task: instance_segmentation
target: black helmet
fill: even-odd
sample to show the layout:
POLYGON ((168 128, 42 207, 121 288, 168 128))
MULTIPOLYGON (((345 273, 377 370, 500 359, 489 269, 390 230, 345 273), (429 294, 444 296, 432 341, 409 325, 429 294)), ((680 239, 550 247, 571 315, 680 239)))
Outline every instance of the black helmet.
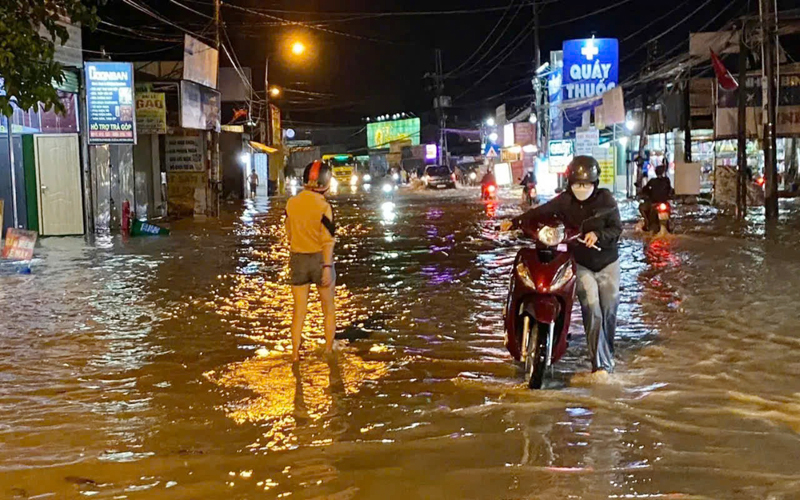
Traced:
POLYGON ((575 156, 567 167, 566 174, 568 181, 570 185, 578 183, 595 183, 599 182, 601 170, 597 161, 592 156, 575 156))
POLYGON ((303 177, 303 183, 306 188, 316 191, 324 192, 329 188, 332 176, 332 172, 330 167, 327 163, 317 160, 307 165, 304 170, 303 177))

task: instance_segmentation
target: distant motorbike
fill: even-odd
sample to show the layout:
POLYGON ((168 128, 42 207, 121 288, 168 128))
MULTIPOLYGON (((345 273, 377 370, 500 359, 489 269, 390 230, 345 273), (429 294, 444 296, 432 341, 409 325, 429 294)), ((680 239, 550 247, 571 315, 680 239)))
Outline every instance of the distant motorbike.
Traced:
POLYGON ((535 248, 523 248, 518 252, 513 265, 505 312, 505 345, 515 360, 524 363, 526 377, 529 388, 538 389, 542 387, 546 370, 565 355, 568 345, 568 335, 572 310, 576 289, 576 267, 570 246, 579 240, 580 232, 568 237, 562 224, 555 219, 540 223, 532 234, 526 234, 536 240, 535 248))
POLYGON ((538 203, 538 195, 537 188, 535 183, 527 183, 523 190, 523 203, 529 206, 532 206, 538 203))
POLYGON ((478 180, 479 180, 477 171, 473 170, 469 172, 464 176, 465 182, 468 186, 477 186, 478 184, 478 180))
POLYGON ((639 210, 642 217, 642 230, 649 232, 661 234, 667 234, 672 232, 671 217, 672 208, 670 202, 663 202, 659 203, 653 203, 649 204, 649 212, 645 213, 647 203, 640 204, 639 210))
POLYGON ((481 188, 481 201, 491 200, 495 200, 497 197, 497 185, 494 183, 490 183, 486 184, 483 184, 481 188))

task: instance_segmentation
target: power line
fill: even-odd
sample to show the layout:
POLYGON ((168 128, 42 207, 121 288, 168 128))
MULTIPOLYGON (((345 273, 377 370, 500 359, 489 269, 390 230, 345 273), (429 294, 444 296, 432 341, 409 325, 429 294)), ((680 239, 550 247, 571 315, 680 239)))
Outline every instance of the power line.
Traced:
POLYGON ((616 3, 594 11, 588 13, 583 15, 557 22, 546 25, 540 26, 541 29, 543 29, 570 23, 579 20, 613 9, 628 3, 633 0, 622 0, 616 3))
POLYGON ((627 36, 620 41, 623 43, 639 34, 658 22, 662 20, 670 15, 685 5, 689 0, 685 0, 676 7, 665 14, 655 19, 643 27, 627 36))
MULTIPOLYGON (((512 7, 516 0, 511 0, 506 10, 487 36, 476 50, 458 67, 445 74, 444 77, 447 78, 456 73, 476 55, 480 52, 484 45, 489 41, 496 30, 501 24, 512 7)), ((482 60, 486 58, 504 35, 505 35, 511 24, 516 18, 524 5, 521 4, 506 24, 504 28, 496 38, 490 47, 464 72, 469 72, 478 66, 482 60)))

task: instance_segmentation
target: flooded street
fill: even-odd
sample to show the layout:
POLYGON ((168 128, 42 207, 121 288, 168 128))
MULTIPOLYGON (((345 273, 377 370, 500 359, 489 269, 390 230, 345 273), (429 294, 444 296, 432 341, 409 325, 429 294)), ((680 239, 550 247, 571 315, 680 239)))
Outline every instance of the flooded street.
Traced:
POLYGON ((334 196, 337 221, 338 323, 344 349, 332 360, 320 353, 322 320, 318 302, 311 308, 301 364, 290 363, 291 290, 288 281, 288 248, 282 224, 285 199, 260 199, 244 207, 230 204, 222 221, 179 221, 169 237, 130 239, 45 238, 29 276, 2 268, 0 287, 0 498, 250 499, 573 498, 800 498, 800 336, 797 300, 800 294, 800 242, 797 206, 785 208, 793 217, 767 239, 758 223, 736 228, 703 207, 682 212, 677 236, 652 242, 632 233, 634 206, 625 206, 616 373, 608 384, 590 384, 586 345, 576 308, 571 347, 544 390, 531 392, 503 346, 503 312, 510 267, 521 242, 497 233, 495 220, 519 213, 518 198, 509 194, 496 206, 479 203, 476 188, 442 193, 399 193, 390 205, 378 193, 334 196))

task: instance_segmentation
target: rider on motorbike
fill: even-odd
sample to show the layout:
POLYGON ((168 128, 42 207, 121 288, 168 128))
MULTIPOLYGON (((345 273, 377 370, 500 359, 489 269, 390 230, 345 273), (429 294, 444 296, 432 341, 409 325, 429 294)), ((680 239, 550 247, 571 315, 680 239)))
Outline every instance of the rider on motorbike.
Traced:
POLYGON ((657 177, 650 180, 642 190, 643 202, 639 205, 639 210, 645 222, 645 229, 651 228, 654 223, 656 228, 658 225, 658 217, 656 213, 654 217, 654 208, 662 203, 666 203, 672 198, 673 192, 670 180, 666 175, 666 165, 659 165, 655 170, 657 177))
POLYGON ((576 247, 573 253, 577 265, 578 287, 577 293, 580 303, 593 371, 611 372, 614 367, 614 340, 619 299, 620 269, 618 245, 622 229, 619 211, 612 193, 606 189, 599 189, 600 168, 598 162, 591 156, 576 156, 567 167, 567 178, 570 188, 545 204, 532 209, 509 221, 504 221, 501 227, 505 230, 537 225, 535 221, 556 216, 563 222, 567 230, 581 233, 583 245, 576 247))

